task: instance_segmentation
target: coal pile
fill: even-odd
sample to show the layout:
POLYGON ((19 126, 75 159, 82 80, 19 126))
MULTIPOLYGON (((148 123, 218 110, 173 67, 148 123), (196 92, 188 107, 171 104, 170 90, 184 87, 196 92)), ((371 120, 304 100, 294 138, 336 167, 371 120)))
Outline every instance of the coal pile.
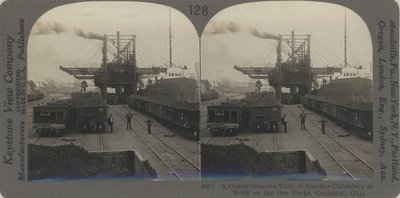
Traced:
POLYGON ((105 158, 101 153, 90 153, 80 147, 73 145, 52 146, 30 145, 28 147, 28 180, 51 179, 75 179, 93 177, 112 177, 133 176, 134 172, 127 167, 119 166, 116 168, 110 167, 109 164, 105 158))
POLYGON ((298 162, 295 160, 278 158, 275 156, 268 153, 260 153, 251 147, 243 144, 220 146, 222 145, 214 145, 202 144, 201 149, 202 177, 219 177, 244 176, 259 177, 297 173, 304 173, 304 167, 298 166, 298 162))

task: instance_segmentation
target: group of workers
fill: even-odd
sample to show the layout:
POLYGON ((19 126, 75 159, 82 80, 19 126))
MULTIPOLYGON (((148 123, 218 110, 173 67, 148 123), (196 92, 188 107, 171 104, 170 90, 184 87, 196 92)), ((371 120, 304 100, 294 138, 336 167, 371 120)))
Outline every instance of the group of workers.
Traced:
MULTIPOLYGON (((298 117, 300 118, 300 130, 305 130, 305 123, 307 116, 304 110, 303 111, 298 117)), ((320 121, 321 125, 322 134, 325 134, 325 129, 327 122, 324 117, 323 115, 320 121)), ((284 115, 281 119, 281 123, 284 127, 284 131, 286 134, 287 130, 287 118, 285 113, 284 115)))
MULTIPOLYGON (((126 122, 126 129, 128 130, 132 130, 132 124, 133 114, 130 110, 125 116, 126 122)), ((306 114, 304 110, 303 111, 298 117, 300 118, 300 130, 305 130, 305 123, 307 115, 306 114)), ((288 121, 285 113, 284 115, 281 119, 281 123, 284 127, 284 131, 286 134, 287 130, 287 123, 288 121)), ((324 117, 323 115, 320 121, 321 125, 322 134, 325 134, 325 129, 327 122, 324 117)), ((112 114, 110 114, 107 121, 111 129, 111 133, 113 133, 113 119, 112 114)), ((149 115, 147 121, 144 121, 147 123, 148 133, 149 134, 151 134, 151 126, 153 122, 150 118, 150 116, 149 115)))
MULTIPOLYGON (((126 120, 126 129, 128 130, 132 130, 132 127, 133 113, 130 111, 124 116, 126 120)), ((110 125, 111 133, 113 133, 113 119, 112 114, 110 114, 107 120, 109 127, 110 125)), ((147 124, 148 134, 151 134, 151 126, 153 122, 150 117, 149 115, 147 121, 145 121, 147 124)))

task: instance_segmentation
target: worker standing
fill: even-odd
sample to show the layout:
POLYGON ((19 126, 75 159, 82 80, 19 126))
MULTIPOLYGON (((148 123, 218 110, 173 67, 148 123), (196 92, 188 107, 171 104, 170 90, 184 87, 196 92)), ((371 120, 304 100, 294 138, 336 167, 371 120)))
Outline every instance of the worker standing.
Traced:
POLYGON ((148 134, 151 134, 151 127, 153 120, 152 122, 149 115, 147 122, 148 128, 148 134))
POLYGON ((113 133, 113 118, 111 113, 110 116, 108 118, 108 123, 111 129, 111 133, 113 133))
POLYGON ((126 129, 129 130, 127 129, 131 130, 132 128, 131 127, 131 123, 133 116, 131 112, 129 111, 125 116, 127 123, 126 129))
POLYGON ((301 127, 300 128, 301 130, 305 130, 305 120, 307 116, 306 115, 304 109, 303 111, 299 116, 301 123, 301 127))
POLYGON ((284 131, 286 134, 287 130, 287 118, 285 113, 281 120, 282 124, 284 127, 284 131))
POLYGON ((327 122, 323 116, 322 117, 322 118, 320 122, 321 122, 321 126, 322 134, 325 134, 325 127, 327 122))

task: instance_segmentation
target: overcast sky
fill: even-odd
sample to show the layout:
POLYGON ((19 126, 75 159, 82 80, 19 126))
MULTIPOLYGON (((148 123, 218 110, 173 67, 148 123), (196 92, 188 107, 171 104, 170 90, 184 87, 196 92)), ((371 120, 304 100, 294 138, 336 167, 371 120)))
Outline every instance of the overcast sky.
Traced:
MULTIPOLYGON (((214 16, 204 31, 202 38, 202 78, 216 80, 224 78, 235 79, 241 81, 248 81, 248 77, 233 69, 233 65, 244 66, 265 66, 274 65, 276 61, 276 41, 256 38, 248 32, 255 29, 261 33, 280 34, 290 34, 292 30, 297 34, 311 34, 311 58, 314 67, 322 67, 329 65, 343 64, 344 43, 344 7, 332 4, 312 2, 259 2, 239 5, 228 8, 214 16)), ((54 79, 72 82, 74 78, 59 70, 59 65, 84 67, 89 66, 98 67, 101 61, 101 40, 85 39, 76 34, 77 30, 100 35, 107 34, 114 34, 118 30, 123 34, 137 34, 137 56, 139 67, 168 64, 168 7, 154 4, 131 2, 93 2, 64 5, 51 10, 40 17, 32 31, 28 45, 28 78, 34 80, 54 79)), ((172 8, 173 59, 174 65, 187 65, 192 71, 198 58, 198 39, 194 27, 186 17, 172 8)), ((369 70, 372 59, 372 46, 370 36, 366 26, 359 16, 347 9, 348 55, 348 63, 355 66, 362 65, 369 70)))
MULTIPOLYGON (((241 81, 247 81, 248 77, 233 69, 233 65, 244 66, 264 66, 275 65, 276 59, 276 50, 277 42, 274 40, 258 38, 250 34, 251 30, 256 30, 261 33, 268 33, 276 35, 281 34, 291 34, 291 31, 295 31, 295 34, 311 34, 311 57, 313 67, 322 67, 343 64, 344 60, 344 28, 345 8, 334 4, 321 3, 315 2, 258 2, 239 5, 228 8, 217 14, 210 22, 206 28, 202 38, 203 54, 202 77, 214 80, 224 77, 241 81)), ((356 66, 361 65, 369 70, 372 59, 372 45, 368 29, 360 17, 347 8, 348 60, 348 64, 356 66)))
MULTIPOLYGON (((122 34, 137 34, 137 43, 136 47, 137 53, 138 67, 148 67, 169 64, 169 48, 168 19, 169 7, 147 3, 109 2, 97 2, 95 3, 80 3, 67 5, 55 8, 42 15, 36 23, 32 30, 28 45, 28 78, 33 80, 56 79, 59 81, 63 80, 69 82, 73 81, 73 78, 59 69, 59 65, 84 67, 86 66, 99 67, 101 60, 101 52, 102 40, 86 39, 76 34, 77 30, 84 32, 86 34, 96 34, 100 35, 109 34, 116 34, 117 29, 122 34)), ((199 60, 198 55, 198 38, 193 26, 185 16, 176 10, 171 9, 172 25, 172 30, 173 64, 180 66, 187 65, 193 72, 195 62, 199 60)))

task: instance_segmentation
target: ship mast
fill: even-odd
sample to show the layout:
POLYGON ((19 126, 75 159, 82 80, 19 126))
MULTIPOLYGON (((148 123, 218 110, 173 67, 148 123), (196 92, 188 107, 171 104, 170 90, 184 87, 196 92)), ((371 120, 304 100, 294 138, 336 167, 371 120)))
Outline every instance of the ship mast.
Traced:
POLYGON ((171 9, 169 9, 169 66, 171 69, 172 65, 172 41, 171 26, 171 9))
POLYGON ((345 18, 344 33, 344 66, 346 69, 347 65, 347 28, 346 30, 347 26, 346 10, 345 8, 345 18))

